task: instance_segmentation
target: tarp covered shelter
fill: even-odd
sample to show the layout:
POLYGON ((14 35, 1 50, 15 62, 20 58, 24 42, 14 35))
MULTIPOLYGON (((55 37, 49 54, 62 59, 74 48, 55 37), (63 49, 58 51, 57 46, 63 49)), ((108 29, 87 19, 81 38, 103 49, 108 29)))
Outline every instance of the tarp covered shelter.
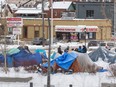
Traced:
POLYGON ((109 52, 111 51, 105 48, 99 47, 99 48, 92 52, 91 52, 88 54, 89 56, 92 60, 93 61, 95 62, 98 61, 99 57, 100 58, 104 61, 107 60, 107 62, 114 63, 116 59, 115 55, 116 55, 115 53, 111 52, 109 52))
MULTIPOLYGON (((17 49, 12 49, 7 52, 6 58, 7 66, 10 67, 26 66, 34 65, 38 65, 42 63, 42 58, 45 58, 43 57, 42 56, 40 53, 33 53, 33 54, 28 52, 24 49, 20 49, 16 48, 17 49)), ((4 63, 4 57, 1 53, 0 58, 0 62, 3 63, 4 63)))
MULTIPOLYGON (((60 67, 61 69, 66 70, 73 69, 74 72, 95 72, 102 67, 97 66, 89 57, 87 53, 81 53, 73 51, 71 52, 65 53, 57 58, 53 60, 50 62, 50 66, 54 68, 52 69, 58 68, 56 66, 60 67)), ((42 67, 48 67, 48 63, 46 63, 42 65, 44 66, 42 67)))

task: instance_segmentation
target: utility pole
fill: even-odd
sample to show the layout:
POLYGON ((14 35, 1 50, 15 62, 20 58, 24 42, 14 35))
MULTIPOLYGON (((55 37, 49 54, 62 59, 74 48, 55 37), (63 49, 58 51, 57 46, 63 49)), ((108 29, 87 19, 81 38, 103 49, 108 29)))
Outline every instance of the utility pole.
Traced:
POLYGON ((44 0, 42 0, 42 27, 43 37, 42 44, 44 48, 45 43, 44 39, 45 37, 44 32, 45 34, 44 29, 44 0))
POLYGON ((51 44, 53 44, 53 26, 54 28, 53 23, 53 0, 49 0, 51 1, 51 44))
MULTIPOLYGON (((7 65, 6 61, 7 63, 6 56, 6 32, 4 28, 4 41, 5 39, 4 48, 4 60, 5 58, 4 65, 5 72, 7 75, 7 65)), ((6 16, 6 10, 7 4, 7 0, 6 0, 5 5, 5 18, 6 16)))
POLYGON ((52 86, 50 84, 50 75, 51 71, 50 64, 50 60, 51 48, 51 27, 49 18, 48 17, 48 21, 49 31, 49 48, 48 61, 48 69, 47 82, 47 87, 48 87, 52 86))

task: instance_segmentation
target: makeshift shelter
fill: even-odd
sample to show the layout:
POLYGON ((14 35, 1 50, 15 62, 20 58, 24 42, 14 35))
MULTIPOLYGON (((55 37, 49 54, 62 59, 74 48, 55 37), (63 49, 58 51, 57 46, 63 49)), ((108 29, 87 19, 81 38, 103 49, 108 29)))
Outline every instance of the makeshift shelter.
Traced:
POLYGON ((111 72, 112 76, 116 76, 116 63, 114 64, 110 64, 108 68, 109 71, 111 72))
MULTIPOLYGON (((26 66, 37 65, 41 64, 43 61, 42 59, 45 57, 41 57, 43 56, 39 53, 33 53, 33 54, 28 52, 24 49, 20 49, 16 48, 17 49, 12 49, 7 52, 6 61, 7 59, 6 63, 7 61, 7 66, 10 67, 26 66)), ((1 53, 0 58, 0 62, 2 62, 3 64, 4 60, 4 57, 1 53)))
POLYGON ((99 47, 99 48, 92 52, 91 52, 88 54, 89 56, 92 60, 93 61, 95 62, 98 61, 99 58, 102 58, 103 61, 107 60, 107 62, 114 63, 116 59, 115 57, 116 53, 110 52, 111 51, 105 48, 99 47))
MULTIPOLYGON (((102 67, 97 66, 89 57, 87 53, 81 53, 73 51, 70 52, 66 53, 65 53, 57 58, 51 61, 50 65, 53 69, 53 71, 55 71, 59 68, 60 68, 66 71, 70 70, 70 69, 74 71, 72 72, 93 72, 94 73, 98 70, 102 68, 102 67)), ((42 66, 47 68, 48 67, 48 63, 43 64, 42 66)))

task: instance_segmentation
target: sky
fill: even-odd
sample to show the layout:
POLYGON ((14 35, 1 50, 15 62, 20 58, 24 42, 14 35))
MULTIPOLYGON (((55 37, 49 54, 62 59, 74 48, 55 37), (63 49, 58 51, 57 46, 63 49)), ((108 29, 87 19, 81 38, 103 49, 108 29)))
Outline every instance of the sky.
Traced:
MULTIPOLYGON (((58 73, 54 74, 50 74, 51 80, 51 85, 55 85, 55 87, 69 87, 70 83, 71 85, 72 83, 73 87, 100 87, 101 85, 101 83, 116 83, 116 78, 112 77, 111 76, 111 72, 107 71, 108 72, 97 72, 96 74, 84 73, 80 73, 68 74, 58 73)), ((32 73, 34 72, 29 72, 25 71, 23 67, 19 67, 19 72, 17 72, 13 69, 15 68, 9 68, 9 72, 7 72, 7 75, 4 71, 3 68, 0 68, 0 77, 18 77, 23 78, 28 77, 32 77, 32 81, 31 79, 30 81, 25 83, 23 82, 0 82, 0 87, 28 87, 30 86, 30 82, 34 83, 33 84, 33 87, 45 87, 43 86, 47 84, 47 76, 43 75, 42 74, 38 72, 38 73, 36 72, 32 73)), ((109 65, 109 64, 105 62, 100 59, 96 62, 94 62, 98 65, 104 67, 104 69, 108 69, 109 65)), ((29 45, 30 48, 36 49, 37 47, 38 46, 33 46, 29 45)), ((70 44, 67 45, 75 46, 73 42, 72 45, 70 44)), ((61 43, 58 44, 54 46, 62 45, 61 44, 61 43)), ((15 45, 13 46, 11 47, 18 47, 15 45)), ((38 47, 40 47, 39 45, 38 47)))

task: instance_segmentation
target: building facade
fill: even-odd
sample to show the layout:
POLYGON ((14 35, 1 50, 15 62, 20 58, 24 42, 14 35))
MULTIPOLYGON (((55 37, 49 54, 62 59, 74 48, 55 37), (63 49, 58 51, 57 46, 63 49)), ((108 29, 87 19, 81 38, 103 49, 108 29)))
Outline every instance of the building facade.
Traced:
POLYGON ((113 29, 114 23, 114 3, 112 2, 77 2, 76 5, 76 18, 80 18, 84 19, 82 18, 87 19, 108 19, 112 20, 112 26, 113 24, 112 28, 112 32, 114 32, 114 27, 113 29))
MULTIPOLYGON (((87 41, 88 40, 111 40, 111 30, 112 28, 111 21, 106 19, 82 19, 68 20, 54 19, 53 22, 53 37, 58 39, 61 40, 69 40, 69 39, 78 41, 79 40, 84 40, 86 36, 87 41)), ((21 30, 20 39, 23 40, 31 40, 36 37, 43 37, 44 35, 44 38, 48 39, 49 37, 49 32, 48 34, 49 30, 48 21, 46 18, 44 21, 45 22, 44 25, 44 30, 43 32, 42 28, 43 30, 42 19, 32 18, 28 18, 23 19, 23 27, 22 25, 21 30)), ((8 27, 7 28, 7 23, 6 19, 2 19, 4 20, 0 20, 2 24, 0 25, 4 25, 5 33, 8 34, 13 34, 13 27, 10 27, 10 31, 8 27)))

